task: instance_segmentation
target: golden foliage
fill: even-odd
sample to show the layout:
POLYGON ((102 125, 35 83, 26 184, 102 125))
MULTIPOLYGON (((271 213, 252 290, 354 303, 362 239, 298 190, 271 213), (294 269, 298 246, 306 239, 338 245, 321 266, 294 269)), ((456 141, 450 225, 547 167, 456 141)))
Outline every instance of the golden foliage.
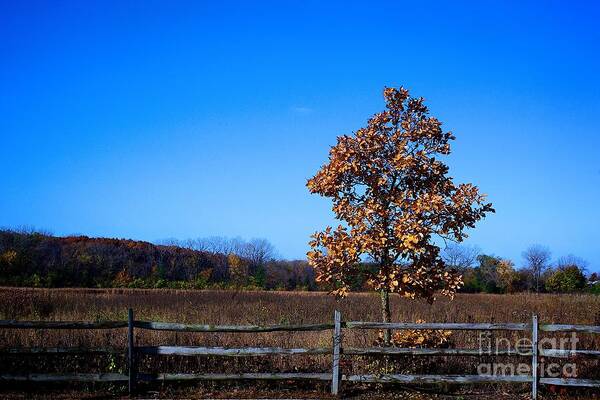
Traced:
POLYGON ((0 255, 0 261, 4 262, 8 265, 12 265, 17 258, 17 252, 13 250, 8 250, 6 251, 0 255))
POLYGON ((127 287, 133 280, 133 279, 124 268, 123 270, 122 270, 118 272, 113 280, 113 286, 116 287, 127 287))
POLYGON ((517 277, 515 272, 514 265, 512 261, 507 259, 501 259, 496 267, 496 271, 498 278, 499 287, 508 292, 513 292, 513 284, 517 277))
POLYGON ((450 153, 449 141, 455 139, 452 134, 442 130, 440 121, 430 116, 422 98, 412 98, 406 89, 385 88, 386 110, 373 116, 366 126, 353 134, 338 137, 337 144, 331 148, 328 161, 307 183, 310 192, 331 198, 336 218, 345 223, 334 229, 330 227, 313 235, 307 256, 310 264, 315 268, 317 281, 330 283, 336 288, 333 293, 342 297, 346 295, 355 275, 364 275, 374 289, 395 292, 410 298, 421 297, 433 302, 435 290, 451 297, 463 282, 457 272, 448 270, 439 256, 440 248, 435 244, 437 240, 461 241, 466 237, 465 228, 471 228, 493 208, 473 184, 455 184, 448 174, 448 167, 438 158, 450 153), (377 270, 359 268, 358 264, 365 255, 378 266, 377 270))
POLYGON ((228 262, 230 278, 233 283, 238 285, 242 285, 246 283, 248 279, 249 275, 249 271, 247 262, 243 259, 234 253, 230 253, 227 258, 228 262))
MULTIPOLYGON (((451 343, 450 340, 453 332, 449 330, 421 330, 412 329, 397 331, 392 335, 391 341, 391 345, 401 348, 449 348, 451 343)), ((384 332, 380 331, 375 345, 380 346, 384 345, 384 332)), ((417 320, 416 323, 425 323, 425 320, 417 320)))

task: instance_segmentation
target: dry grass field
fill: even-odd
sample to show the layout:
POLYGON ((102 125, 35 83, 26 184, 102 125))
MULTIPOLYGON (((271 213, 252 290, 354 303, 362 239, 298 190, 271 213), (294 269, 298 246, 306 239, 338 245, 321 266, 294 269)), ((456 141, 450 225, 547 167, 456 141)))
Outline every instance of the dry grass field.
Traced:
MULTIPOLYGON (((44 289, 0 288, 0 319, 43 320, 126 320, 128 307, 134 308, 136 319, 143 320, 214 324, 286 324, 332 322, 334 308, 341 310, 343 320, 380 321, 379 302, 375 294, 357 293, 340 302, 324 293, 310 292, 257 292, 103 289, 44 289)), ((521 294, 509 295, 463 294, 451 301, 442 297, 433 304, 394 297, 392 301, 393 321, 412 322, 420 319, 429 322, 529 322, 532 314, 538 314, 541 323, 600 324, 600 296, 578 295, 543 295, 521 294)), ((149 372, 330 372, 331 356, 280 356, 231 358, 197 357, 146 356, 141 360, 140 371, 149 372)), ((180 333, 136 330, 136 344, 141 345, 181 345, 238 347, 242 346, 331 347, 331 332, 283 332, 254 334, 180 333)), ((484 357, 418 357, 404 356, 385 359, 347 356, 343 360, 342 373, 391 373, 441 374, 446 373, 475 374, 478 362, 492 362, 484 357)), ((0 348, 54 346, 109 347, 126 348, 126 329, 84 331, 18 330, 0 329, 0 348)), ((3 354, 1 360, 0 373, 69 372, 121 372, 126 370, 125 357, 120 355, 86 357, 73 355, 14 356, 3 354)), ((324 396, 329 389, 323 384, 285 382, 277 384, 255 384, 250 390, 247 384, 206 383, 186 388, 186 397, 211 392, 210 396, 219 396, 231 390, 242 390, 235 396, 243 398, 246 389, 253 395, 277 389, 308 390, 324 396)), ((498 397, 505 392, 511 398, 527 394, 528 386, 501 386, 492 388, 477 386, 466 388, 446 387, 426 388, 435 392, 458 393, 462 396, 486 390, 498 397)), ((344 345, 371 347, 377 338, 377 331, 344 330, 344 345)), ((478 348, 479 340, 477 333, 453 332, 450 346, 478 348)), ((600 379, 599 360, 578 360, 578 374, 581 378, 600 379)), ((345 383, 344 395, 363 396, 367 393, 381 392, 383 396, 390 395, 390 388, 373 386, 360 388, 345 383)), ((578 348, 600 349, 600 338, 581 334, 578 348)), ((554 396, 553 392, 583 397, 584 392, 546 389, 546 396, 554 396)), ((108 388, 115 393, 124 393, 120 388, 108 388)), ((7 396, 14 388, 4 387, 7 396)), ((519 335, 506 333, 515 341, 519 335)))

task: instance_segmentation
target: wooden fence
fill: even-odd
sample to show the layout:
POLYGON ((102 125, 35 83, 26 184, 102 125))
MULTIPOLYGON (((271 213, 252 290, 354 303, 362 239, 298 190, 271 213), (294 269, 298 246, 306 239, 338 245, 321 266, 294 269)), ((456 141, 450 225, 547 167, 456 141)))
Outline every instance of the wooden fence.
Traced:
MULTIPOLYGON (((0 328, 11 329, 106 329, 127 328, 128 342, 127 352, 128 374, 110 373, 35 374, 18 375, 0 373, 0 381, 54 382, 69 381, 92 382, 128 382, 130 392, 134 392, 138 382, 201 380, 310 380, 331 381, 331 394, 338 395, 341 381, 354 382, 374 382, 381 383, 392 382, 422 384, 447 383, 467 384, 480 383, 530 383, 532 387, 532 399, 537 398, 538 384, 600 388, 600 380, 538 377, 538 357, 565 358, 576 356, 600 356, 600 350, 571 350, 538 348, 538 332, 567 332, 600 333, 600 326, 549 324, 538 325, 537 316, 533 316, 531 323, 385 323, 352 321, 342 322, 340 311, 335 311, 333 323, 316 324, 260 326, 256 325, 205 325, 139 321, 134 319, 133 311, 129 308, 127 321, 82 322, 78 321, 62 322, 0 320, 0 328), (476 356, 480 355, 531 356, 531 375, 414 375, 394 374, 340 375, 340 356, 367 355, 401 355, 405 354, 428 356, 476 356), (443 330, 512 331, 531 331, 532 345, 528 350, 496 350, 488 352, 478 349, 436 348, 407 348, 385 347, 357 348, 342 346, 342 329, 443 330), (190 356, 253 356, 276 355, 332 355, 332 373, 277 373, 203 374, 169 373, 149 374, 138 372, 136 357, 144 354, 190 356), (134 340, 134 329, 183 332, 221 332, 246 333, 292 331, 318 331, 333 330, 332 347, 320 348, 308 348, 250 347, 236 348, 181 346, 136 346, 134 340)), ((16 348, 0 349, 1 354, 87 354, 96 353, 111 354, 122 353, 123 349, 105 348, 16 348)))

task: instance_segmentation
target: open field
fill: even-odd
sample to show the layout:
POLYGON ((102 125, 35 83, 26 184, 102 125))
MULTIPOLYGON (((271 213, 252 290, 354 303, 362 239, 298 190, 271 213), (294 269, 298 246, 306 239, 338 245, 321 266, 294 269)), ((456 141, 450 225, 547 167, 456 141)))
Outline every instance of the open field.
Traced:
MULTIPOLYGON (((128 307, 134 308, 136 319, 211 324, 291 324, 332 322, 334 308, 341 310, 343 320, 379 321, 380 317, 378 296, 359 292, 340 302, 324 293, 312 292, 251 292, 111 289, 44 289, 0 288, 0 319, 45 320, 126 320, 128 307)), ((600 324, 600 297, 585 295, 465 295, 457 295, 454 302, 442 297, 433 304, 392 297, 392 320, 400 322, 413 322, 420 319, 429 322, 530 322, 532 313, 537 313, 542 323, 600 324)), ((140 370, 150 372, 331 372, 331 360, 329 355, 317 356, 275 356, 244 358, 146 356, 140 362, 140 370)), ((242 347, 331 347, 331 332, 280 332, 252 334, 180 333, 137 330, 136 341, 138 345, 176 345, 242 347)), ((342 367, 342 373, 380 373, 384 372, 426 374, 476 374, 477 363, 486 362, 485 357, 428 357, 394 356, 393 359, 383 360, 370 357, 344 357, 342 367)), ((112 347, 125 349, 127 338, 125 329, 85 331, 5 330, 0 330, 0 347, 112 347)), ((112 356, 83 357, 72 355, 17 356, 1 355, 0 373, 125 371, 125 355, 117 354, 112 356)), ((369 348, 377 338, 377 331, 345 331, 344 344, 369 348)), ((476 332, 453 332, 449 346, 477 348, 479 339, 476 332)), ((577 361, 580 378, 599 379, 598 359, 577 361)), ((600 349, 600 338, 589 335, 579 335, 578 349, 600 349)), ((486 388, 496 395, 507 392, 512 396, 528 392, 528 385, 486 388)), ((313 390, 323 396, 328 390, 325 384, 302 383, 293 385, 294 390, 313 390)), ((197 389, 188 389, 186 396, 221 387, 233 388, 232 384, 206 383, 197 389)), ((289 389, 291 382, 277 384, 258 384, 259 391, 275 390, 282 385, 289 389)), ((344 388, 346 394, 362 392, 359 388, 348 385, 344 388)), ((460 390, 482 391, 482 386, 470 386, 460 390)), ((516 340, 518 333, 505 333, 506 337, 516 340)), ((442 391, 453 391, 457 388, 444 387, 442 391)), ((569 389, 575 396, 583 393, 569 389)))

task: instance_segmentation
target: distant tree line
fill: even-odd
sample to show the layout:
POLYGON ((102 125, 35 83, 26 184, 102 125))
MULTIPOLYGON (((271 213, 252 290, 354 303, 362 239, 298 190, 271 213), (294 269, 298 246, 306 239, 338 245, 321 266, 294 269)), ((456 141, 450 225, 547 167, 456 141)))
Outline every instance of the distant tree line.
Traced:
POLYGON ((461 272, 463 277, 462 292, 508 293, 521 292, 569 293, 584 292, 600 294, 600 277, 598 273, 587 274, 587 263, 581 258, 570 255, 558 258, 557 262, 552 262, 551 251, 542 245, 532 245, 522 253, 523 262, 521 267, 517 269, 511 260, 491 255, 480 254, 477 248, 457 245, 451 245, 446 248, 443 254, 444 261, 461 272))
POLYGON ((56 237, 46 233, 29 230, 0 230, 0 285, 8 286, 57 287, 119 287, 142 288, 184 288, 197 289, 214 288, 308 290, 316 289, 313 271, 304 261, 276 260, 273 246, 265 239, 253 239, 249 241, 217 237, 179 242, 174 240, 163 241, 159 244, 121 239, 91 238, 84 236, 56 237))
MULTIPOLYGON (((266 239, 252 239, 248 241, 238 238, 212 237, 181 241, 174 239, 163 240, 156 244, 140 241, 79 236, 58 237, 30 230, 0 230, 0 286, 59 287, 101 287, 214 289, 275 290, 335 290, 335 287, 315 283, 314 271, 305 260, 278 260, 274 247, 266 239)), ((442 254, 445 263, 462 274, 463 282, 460 292, 473 293, 481 292, 490 293, 538 292, 561 293, 589 292, 600 294, 600 276, 596 273, 587 274, 585 261, 572 255, 561 257, 553 264, 550 251, 545 247, 536 244, 523 252, 523 265, 518 269, 511 260, 491 255, 482 254, 474 247, 452 245, 445 248, 442 254)), ((368 290, 368 284, 358 274, 349 284, 353 291, 368 290)), ((377 266, 369 262, 361 262, 356 268, 376 271, 377 266)))

